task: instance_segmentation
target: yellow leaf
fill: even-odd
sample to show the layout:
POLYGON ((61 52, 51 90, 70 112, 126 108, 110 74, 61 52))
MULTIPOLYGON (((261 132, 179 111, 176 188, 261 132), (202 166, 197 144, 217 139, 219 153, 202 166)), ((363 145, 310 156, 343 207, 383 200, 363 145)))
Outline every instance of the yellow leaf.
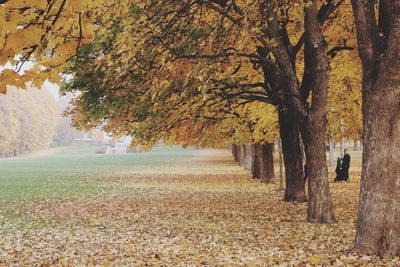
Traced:
POLYGON ((319 256, 315 255, 316 256, 311 256, 309 259, 310 264, 315 265, 321 264, 321 258, 319 256))
POLYGON ((18 51, 20 49, 34 46, 39 44, 41 40, 42 35, 44 34, 43 29, 42 29, 38 26, 32 26, 25 29, 18 29, 15 33, 10 35, 7 39, 5 47, 5 51, 9 49, 14 51, 18 51))

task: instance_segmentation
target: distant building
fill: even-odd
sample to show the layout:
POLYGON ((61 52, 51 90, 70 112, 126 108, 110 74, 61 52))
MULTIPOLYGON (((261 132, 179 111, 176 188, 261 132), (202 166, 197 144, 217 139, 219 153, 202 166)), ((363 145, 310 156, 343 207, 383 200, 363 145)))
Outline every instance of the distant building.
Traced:
POLYGON ((128 151, 129 147, 131 143, 132 138, 128 136, 124 137, 122 137, 118 139, 116 139, 114 144, 112 145, 108 145, 106 150, 105 154, 126 154, 128 151))

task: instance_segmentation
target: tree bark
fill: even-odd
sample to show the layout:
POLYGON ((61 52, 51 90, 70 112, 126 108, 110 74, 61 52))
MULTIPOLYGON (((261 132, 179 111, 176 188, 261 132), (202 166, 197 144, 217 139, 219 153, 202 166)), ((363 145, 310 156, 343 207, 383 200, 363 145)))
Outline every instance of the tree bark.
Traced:
POLYGON ((326 123, 325 119, 316 117, 308 117, 308 126, 306 127, 304 135, 306 156, 307 158, 306 170, 308 181, 308 194, 307 221, 314 223, 334 223, 336 220, 333 211, 333 204, 331 198, 329 186, 329 182, 324 141, 324 133, 320 131, 318 126, 322 127, 326 123), (310 125, 314 125, 311 128, 310 125))
POLYGON ((274 169, 273 158, 273 144, 265 144, 257 143, 254 144, 253 155, 254 153, 252 170, 253 178, 257 178, 266 183, 274 183, 275 181, 274 169))
POLYGON ((284 190, 283 185, 283 159, 282 146, 281 139, 278 140, 278 144, 279 162, 279 191, 283 191, 284 190))
POLYGON ((314 223, 335 223, 336 219, 333 212, 333 205, 330 193, 326 157, 325 136, 327 125, 327 114, 326 110, 327 100, 327 93, 329 73, 329 69, 327 53, 327 45, 323 37, 317 15, 317 7, 316 0, 313 0, 311 4, 305 8, 305 28, 306 32, 305 43, 305 49, 307 49, 310 56, 310 68, 312 75, 312 81, 310 85, 312 93, 312 102, 304 124, 303 137, 307 163, 306 168, 308 183, 308 194, 307 221, 314 223))
POLYGON ((305 190, 304 171, 303 166, 302 152, 300 144, 300 137, 299 128, 296 120, 291 112, 287 110, 281 110, 278 112, 279 118, 280 134, 282 142, 282 150, 284 161, 286 182, 285 197, 285 201, 292 202, 303 202, 307 201, 307 198, 305 190))
POLYGON ((244 145, 238 145, 238 155, 239 159, 238 161, 239 165, 243 167, 244 166, 245 154, 244 145))
POLYGON ((239 158, 238 149, 238 145, 236 144, 232 144, 232 153, 235 161, 238 162, 239 158))
POLYGON ((244 162, 243 166, 245 170, 251 170, 252 166, 253 158, 254 155, 253 154, 254 144, 247 144, 245 145, 244 146, 244 162))
POLYGON ((400 26, 400 2, 392 0, 380 1, 379 12, 381 34, 377 30, 374 5, 366 0, 352 0, 353 9, 356 25, 359 51, 363 68, 363 87, 362 91, 363 109, 363 155, 360 196, 357 225, 356 238, 354 250, 366 254, 377 254, 384 257, 400 256, 400 166, 398 162, 400 158, 400 26))

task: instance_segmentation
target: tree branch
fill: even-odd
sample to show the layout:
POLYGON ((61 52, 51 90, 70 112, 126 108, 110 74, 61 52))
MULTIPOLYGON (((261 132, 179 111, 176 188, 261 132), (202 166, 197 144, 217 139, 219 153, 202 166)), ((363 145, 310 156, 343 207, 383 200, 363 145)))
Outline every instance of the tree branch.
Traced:
POLYGON ((335 58, 338 53, 338 52, 347 50, 348 51, 354 50, 354 47, 349 47, 345 45, 343 46, 337 46, 330 49, 327 53, 328 57, 331 59, 335 58))
POLYGON ((81 41, 83 37, 82 22, 82 14, 80 11, 78 14, 79 31, 79 35, 77 44, 76 49, 76 55, 78 56, 79 49, 81 41))
MULTIPOLYGON (((344 0, 337 1, 339 2, 335 4, 334 5, 333 0, 328 0, 326 4, 322 5, 318 12, 318 19, 320 24, 323 25, 329 17, 329 15, 333 13, 344 1, 344 0)), ((296 44, 293 47, 292 53, 292 57, 295 57, 300 50, 304 43, 305 37, 305 33, 303 33, 296 44)))
MULTIPOLYGON (((227 18, 234 24, 242 29, 244 29, 244 28, 242 24, 241 25, 241 20, 236 19, 227 12, 226 11, 226 10, 218 6, 216 6, 210 3, 204 2, 202 2, 205 6, 215 11, 221 15, 226 17, 227 18)), ((269 43, 263 38, 259 36, 255 33, 252 31, 248 29, 245 29, 246 30, 247 30, 250 35, 257 40, 262 44, 265 46, 269 46, 269 43)))
POLYGON ((214 54, 200 54, 184 55, 178 56, 174 58, 174 60, 181 59, 211 59, 226 58, 234 56, 250 58, 265 62, 267 59, 261 57, 256 54, 250 53, 228 52, 233 49, 228 49, 220 53, 214 54))
POLYGON ((378 52, 378 31, 375 16, 375 12, 374 1, 366 0, 351 0, 352 5, 353 9, 353 13, 355 18, 356 30, 358 42, 358 47, 360 55, 361 60, 364 66, 368 69, 375 66, 375 63, 378 52))
MULTIPOLYGON (((53 27, 59 18, 64 7, 66 3, 66 0, 63 0, 59 9, 56 14, 54 19, 52 20, 51 25, 46 28, 46 35, 50 30, 52 25, 53 27)), ((21 64, 16 66, 16 67, 19 72, 27 60, 28 61, 31 56, 36 50, 39 46, 38 45, 34 45, 30 51, 23 57, 23 60, 21 64)), ((45 36, 44 34, 41 38, 41 40, 42 42, 45 36)), ((51 4, 49 8, 51 8, 52 5, 51 4)))

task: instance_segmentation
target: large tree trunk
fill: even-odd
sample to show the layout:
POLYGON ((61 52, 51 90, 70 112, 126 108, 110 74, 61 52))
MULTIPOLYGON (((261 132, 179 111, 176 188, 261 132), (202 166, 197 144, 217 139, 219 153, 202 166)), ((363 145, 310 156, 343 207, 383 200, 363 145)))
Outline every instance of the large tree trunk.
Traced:
POLYGON ((262 180, 263 182, 270 183, 274 183, 275 181, 274 169, 273 158, 273 144, 263 144, 257 143, 254 144, 253 155, 254 153, 252 170, 253 178, 257 178, 262 180))
POLYGON ((333 206, 330 193, 326 158, 325 135, 327 127, 327 115, 326 111, 329 70, 327 54, 327 45, 323 37, 317 15, 317 7, 316 0, 313 0, 311 4, 305 8, 305 27, 306 31, 305 46, 310 56, 310 68, 312 75, 312 82, 310 86, 312 93, 312 100, 310 108, 305 121, 303 132, 305 150, 307 163, 306 168, 308 183, 308 196, 307 221, 314 223, 332 223, 336 221, 333 211, 333 206))
POLYGON ((247 144, 245 145, 244 146, 244 162, 243 166, 245 170, 251 170, 252 166, 253 158, 254 155, 253 154, 254 144, 247 144))
MULTIPOLYGON (((365 94, 363 105, 365 105, 364 112, 364 144, 362 170, 360 202, 358 214, 357 231, 355 248, 363 253, 376 254, 383 256, 400 256, 400 167, 399 163, 400 155, 400 70, 398 60, 396 67, 397 71, 396 80, 383 74, 379 80, 369 93, 365 94)), ((393 75, 392 70, 386 70, 393 75)))
POLYGON ((356 239, 354 250, 368 254, 377 254, 385 257, 400 256, 400 166, 398 162, 400 158, 400 26, 400 1, 380 1, 379 10, 380 33, 378 33, 374 12, 374 5, 365 0, 352 0, 353 10, 356 23, 359 50, 363 67, 363 127, 363 156, 360 197, 358 215, 356 239), (379 34, 383 35, 381 45, 377 42, 379 34))
POLYGON ((326 125, 326 120, 322 117, 314 117, 309 115, 307 126, 305 130, 304 136, 306 156, 307 159, 306 170, 308 181, 308 196, 307 221, 314 223, 334 223, 336 220, 333 211, 333 204, 331 198, 329 186, 329 180, 326 159, 324 140, 324 132, 319 130, 326 125))
POLYGON ((282 150, 284 161, 286 181, 285 197, 285 201, 289 201, 302 202, 307 201, 305 190, 304 171, 303 167, 302 152, 300 144, 300 139, 299 128, 293 114, 286 110, 279 110, 279 118, 280 134, 282 142, 282 150))

